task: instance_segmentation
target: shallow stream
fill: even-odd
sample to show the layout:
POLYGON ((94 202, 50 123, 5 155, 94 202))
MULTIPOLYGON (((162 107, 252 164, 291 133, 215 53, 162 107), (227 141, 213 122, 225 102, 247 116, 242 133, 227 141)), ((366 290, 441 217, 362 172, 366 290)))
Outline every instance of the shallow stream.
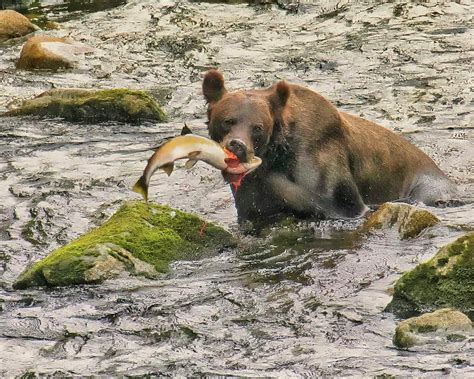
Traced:
MULTIPOLYGON (((55 119, 0 118, 0 377, 70 376, 79 375, 179 376, 220 375, 249 377, 342 376, 375 376, 385 374, 421 377, 474 377, 474 358, 472 342, 402 351, 394 348, 392 338, 397 319, 382 310, 390 300, 389 289, 402 272, 433 255, 439 247, 474 226, 474 126, 472 122, 472 79, 473 37, 469 1, 438 2, 286 1, 255 5, 239 1, 217 2, 132 0, 109 2, 111 8, 85 8, 86 0, 74 8, 47 8, 63 1, 39 1, 44 16, 62 23, 48 34, 67 35, 94 48, 73 71, 55 73, 16 71, 14 65, 25 37, 0 44, 0 112, 53 87, 109 88, 124 87, 148 90, 161 101, 171 118, 167 124, 74 124, 55 119), (242 244, 260 244, 262 248, 228 252, 199 262, 178 262, 162 280, 124 278, 93 286, 16 291, 10 286, 27 265, 105 220, 123 200, 138 197, 130 189, 152 151, 164 138, 177 134, 185 122, 198 134, 205 135, 205 104, 200 91, 202 75, 210 67, 220 67, 230 89, 266 86, 281 78, 312 87, 344 110, 369 118, 403 134, 432 157, 463 191, 464 206, 431 209, 443 223, 413 241, 399 241, 394 232, 378 232, 355 242, 350 235, 360 221, 326 221, 309 223, 309 234, 283 249, 273 249, 266 240, 242 235, 242 244), (65 12, 74 12, 74 17, 63 17, 65 12)), ((150 190, 152 199, 200 215, 238 233, 232 195, 218 171, 200 163, 190 170, 177 169, 169 179, 164 173, 155 175, 150 190)))

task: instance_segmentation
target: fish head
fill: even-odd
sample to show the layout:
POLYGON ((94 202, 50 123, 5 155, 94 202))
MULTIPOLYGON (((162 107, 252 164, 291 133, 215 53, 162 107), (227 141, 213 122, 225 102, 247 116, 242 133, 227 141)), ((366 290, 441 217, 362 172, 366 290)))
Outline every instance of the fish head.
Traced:
POLYGON ((234 154, 230 153, 225 160, 227 167, 223 172, 224 179, 231 184, 235 192, 239 188, 244 177, 253 171, 261 165, 262 161, 259 157, 254 156, 249 162, 240 162, 237 158, 236 160, 234 154))

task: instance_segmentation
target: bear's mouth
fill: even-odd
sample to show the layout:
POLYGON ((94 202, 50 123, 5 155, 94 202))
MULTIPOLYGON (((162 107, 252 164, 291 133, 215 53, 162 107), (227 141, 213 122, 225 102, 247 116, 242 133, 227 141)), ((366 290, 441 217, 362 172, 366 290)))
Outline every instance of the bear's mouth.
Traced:
MULTIPOLYGON (((235 191, 240 187, 242 181, 246 174, 246 172, 240 173, 238 174, 226 172, 224 170, 223 174, 226 181, 230 183, 235 191)), ((224 147, 227 157, 224 159, 229 168, 235 168, 240 167, 241 163, 238 157, 231 151, 224 147)))

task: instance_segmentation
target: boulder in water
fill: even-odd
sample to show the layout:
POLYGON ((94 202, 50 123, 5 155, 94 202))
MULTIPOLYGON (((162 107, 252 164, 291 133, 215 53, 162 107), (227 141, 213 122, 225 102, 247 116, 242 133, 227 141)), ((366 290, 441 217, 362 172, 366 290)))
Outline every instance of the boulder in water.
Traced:
POLYGON ((36 25, 32 24, 28 18, 21 14, 15 11, 11 10, 0 10, 0 42, 2 42, 9 39, 23 36, 33 32, 40 29, 36 25))
POLYGON ((405 203, 384 203, 372 214, 369 217, 362 227, 361 229, 364 233, 373 229, 379 229, 396 228, 401 239, 407 239, 416 237, 426 229, 435 225, 439 222, 439 219, 434 215, 428 211, 405 203))
POLYGON ((83 54, 94 51, 93 49, 83 44, 68 38, 41 35, 29 38, 23 47, 18 61, 16 65, 18 69, 31 70, 40 69, 49 70, 70 69, 75 67, 80 60, 83 54))
POLYGON ((171 262, 178 260, 195 260, 218 254, 223 248, 235 245, 235 241, 231 234, 214 224, 205 221, 196 216, 165 206, 138 201, 126 202, 108 221, 99 227, 88 232, 66 245, 54 251, 46 257, 38 261, 20 275, 14 284, 14 288, 21 289, 36 286, 64 286, 68 285, 100 283, 105 280, 125 274, 138 275, 154 278, 167 271, 171 262))
POLYGON ((412 270, 404 274, 397 282, 394 289, 394 295, 391 302, 386 309, 401 317, 407 317, 411 315, 446 307, 450 307, 464 312, 470 316, 474 317, 474 232, 470 232, 441 248, 433 258, 417 266, 412 270))
POLYGON ((1 116, 16 116, 33 115, 43 117, 59 117, 69 121, 78 122, 83 121, 94 122, 113 121, 126 122, 155 121, 160 122, 166 120, 166 115, 159 105, 148 93, 139 90, 123 89, 111 89, 94 91, 83 89, 54 89, 45 92, 33 99, 24 101, 20 107, 5 113, 1 116))
POLYGON ((446 308, 431 313, 427 313, 420 316, 411 318, 403 321, 398 324, 393 341, 396 346, 402 348, 408 348, 416 345, 429 344, 440 342, 455 342, 462 341, 471 336, 473 332, 472 323, 468 316, 459 311, 446 308))

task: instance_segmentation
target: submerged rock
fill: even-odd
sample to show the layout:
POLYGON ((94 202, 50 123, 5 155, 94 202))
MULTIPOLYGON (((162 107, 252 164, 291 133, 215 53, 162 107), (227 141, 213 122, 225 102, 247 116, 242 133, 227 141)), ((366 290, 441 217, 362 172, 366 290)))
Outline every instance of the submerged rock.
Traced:
POLYGON ((34 115, 44 117, 60 117, 70 121, 81 121, 98 122, 105 121, 138 122, 143 120, 164 121, 166 117, 164 112, 153 98, 144 91, 125 89, 111 89, 94 91, 83 89, 52 89, 41 94, 35 98, 24 102, 19 108, 6 112, 1 116, 11 116, 34 115))
POLYGON ((107 279, 116 277, 124 273, 135 275, 142 275, 153 278, 167 271, 170 262, 178 260, 193 260, 215 255, 224 247, 233 246, 235 242, 231 234, 223 229, 196 216, 165 206, 136 201, 125 203, 109 220, 99 227, 88 232, 66 245, 54 251, 45 258, 35 263, 21 274, 14 284, 14 288, 21 289, 34 286, 60 286, 76 284, 99 283, 107 279))
POLYGON ((17 69, 31 70, 38 69, 53 70, 74 68, 77 64, 84 53, 91 52, 91 48, 68 38, 48 36, 32 36, 24 45, 21 52, 20 57, 16 65, 17 69))
POLYGON ((387 309, 399 316, 403 317, 444 307, 451 307, 467 313, 472 318, 474 314, 474 232, 470 232, 451 243, 441 248, 435 256, 426 262, 420 264, 412 270, 404 274, 396 283, 393 298, 387 309))
POLYGON ((26 35, 35 31, 39 29, 36 25, 32 24, 28 19, 28 18, 17 12, 12 10, 2 10, 0 13, 0 42, 10 39, 26 35))
POLYGON ((367 220, 361 228, 364 233, 374 228, 397 228, 401 239, 407 239, 416 237, 424 230, 435 225, 439 222, 439 219, 430 212, 405 203, 385 203, 378 208, 367 220))
POLYGON ((408 348, 416 345, 429 344, 439 342, 454 342, 461 341, 472 335, 473 330, 471 320, 466 315, 459 311, 446 308, 430 313, 424 314, 418 317, 414 317, 403 321, 398 324, 393 341, 394 345, 401 348, 408 348))

